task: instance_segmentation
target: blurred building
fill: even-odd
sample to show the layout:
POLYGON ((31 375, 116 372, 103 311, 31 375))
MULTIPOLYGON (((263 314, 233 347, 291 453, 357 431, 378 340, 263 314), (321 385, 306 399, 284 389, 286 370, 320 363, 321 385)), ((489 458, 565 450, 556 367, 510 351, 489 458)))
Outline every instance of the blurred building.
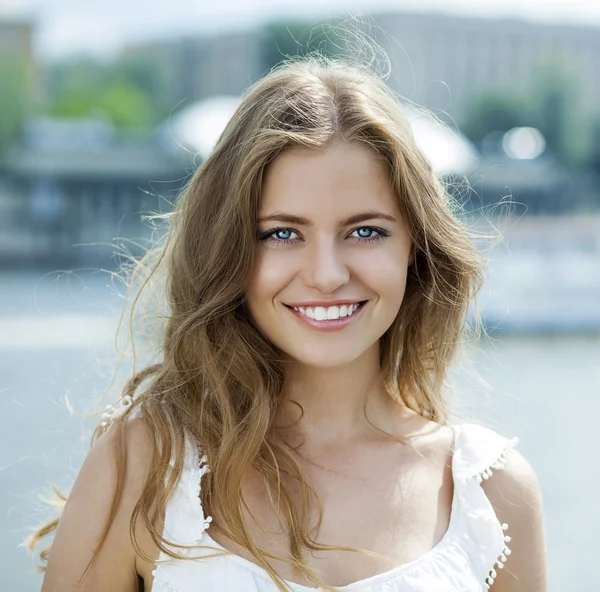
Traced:
POLYGON ((155 134, 127 137, 120 136, 109 122, 97 119, 64 120, 38 117, 30 120, 24 132, 22 141, 11 150, 6 158, 4 175, 0 179, 0 267, 17 267, 43 265, 111 265, 119 245, 123 247, 121 255, 128 253, 139 255, 143 250, 141 243, 151 235, 152 227, 144 223, 140 216, 169 210, 185 180, 185 162, 163 149, 155 134))
POLYGON ((120 54, 123 59, 140 59, 151 61, 158 70, 163 87, 165 101, 175 107, 183 100, 187 104, 216 95, 236 95, 241 93, 248 85, 262 74, 264 67, 261 58, 260 31, 256 29, 233 31, 208 36, 188 37, 151 42, 128 47, 120 54))
MULTIPOLYGON (((101 252, 102 263, 114 253, 114 237, 143 238, 149 233, 140 223, 140 214, 168 210, 189 173, 207 153, 236 106, 241 91, 273 66, 272 59, 284 59, 270 47, 276 42, 261 28, 151 42, 126 48, 121 58, 150 62, 160 74, 160 88, 166 103, 176 110, 153 134, 123 139, 106 121, 91 119, 76 121, 36 118, 27 125, 21 142, 9 153, 0 182, 0 265, 54 262, 69 264, 88 262, 101 252), (73 248, 80 243, 96 245, 89 248, 73 248)), ((594 60, 600 53, 600 29, 503 20, 395 12, 373 16, 379 26, 368 29, 390 57, 392 69, 388 83, 405 98, 460 121, 472 98, 490 89, 526 93, 537 70, 552 61, 570 64, 579 76, 581 105, 591 112, 598 109, 595 100, 600 79, 594 60)), ((420 146, 441 174, 467 176, 477 194, 470 204, 489 216, 504 196, 516 204, 512 211, 521 215, 520 203, 536 214, 574 211, 573 204, 581 203, 581 188, 550 158, 520 160, 504 156, 496 161, 476 152, 461 136, 417 119, 411 117, 420 146), (466 156, 457 164, 459 148, 466 156)), ((33 96, 38 85, 32 49, 33 21, 21 18, 3 17, 0 9, 0 51, 18 55, 26 63, 33 96)), ((463 198, 461 185, 457 185, 457 198, 463 198)))
MULTIPOLYGON (((494 19, 430 13, 396 12, 372 14, 376 25, 367 30, 390 56, 393 70, 388 83, 404 97, 428 108, 446 111, 452 118, 461 119, 471 99, 492 88, 505 92, 528 93, 536 73, 543 67, 564 67, 570 70, 579 81, 580 107, 587 112, 598 111, 597 97, 600 86, 600 69, 596 66, 600 55, 600 28, 571 25, 560 25, 511 19, 494 19)), ((259 28, 131 45, 123 53, 123 57, 144 57, 154 60, 163 72, 165 88, 173 105, 184 99, 192 102, 209 96, 237 94, 274 65, 266 56, 274 54, 264 51, 265 35, 259 28)))
POLYGON ((597 64, 600 53, 600 28, 591 26, 562 25, 503 18, 478 18, 432 13, 423 14, 394 12, 375 15, 375 20, 382 31, 370 30, 392 59, 392 75, 388 83, 399 93, 430 108, 443 109, 456 118, 463 117, 471 99, 491 88, 506 92, 525 93, 531 89, 531 83, 539 69, 546 66, 565 67, 575 75, 579 83, 580 107, 586 112, 598 112, 598 93, 600 89, 600 69, 597 64))
POLYGON ((479 297, 483 320, 488 332, 501 331, 512 333, 523 329, 540 333, 578 332, 597 335, 600 330, 600 216, 543 217, 512 217, 506 216, 493 230, 482 223, 479 229, 482 235, 502 233, 503 240, 492 249, 489 241, 485 252, 488 264, 485 286, 479 297))
POLYGON ((30 97, 35 100, 39 100, 41 91, 38 67, 34 57, 33 44, 35 29, 35 23, 34 19, 16 14, 0 5, 0 59, 15 59, 17 64, 23 68, 30 97))
MULTIPOLYGON (((473 18, 431 13, 394 12, 374 14, 375 25, 367 31, 385 50, 391 61, 390 86, 402 96, 460 123, 475 98, 491 90, 522 96, 529 96, 536 91, 532 83, 544 68, 564 68, 580 81, 578 115, 591 114, 599 109, 596 98, 600 83, 600 69, 595 67, 594 56, 600 56, 600 29, 591 27, 565 26, 508 19, 473 18)), ((270 60, 284 58, 276 52, 266 50, 275 43, 264 28, 163 41, 129 47, 123 54, 124 58, 141 58, 153 61, 162 73, 163 85, 170 105, 189 106, 209 97, 238 95, 252 82, 274 65, 270 60)), ((594 202, 592 182, 585 185, 579 177, 576 184, 556 161, 549 157, 533 160, 519 160, 506 156, 489 160, 483 154, 479 165, 469 177, 477 195, 472 207, 488 207, 508 198, 520 204, 531 213, 557 213, 590 207, 594 202)))

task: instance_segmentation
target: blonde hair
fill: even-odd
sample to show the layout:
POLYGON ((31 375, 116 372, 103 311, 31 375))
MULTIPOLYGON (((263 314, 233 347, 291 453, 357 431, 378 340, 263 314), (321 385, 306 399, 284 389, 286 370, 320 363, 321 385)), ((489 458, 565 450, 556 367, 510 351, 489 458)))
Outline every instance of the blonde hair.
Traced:
MULTIPOLYGON (((152 274, 164 273, 169 309, 162 339, 162 360, 133 374, 122 395, 134 397, 127 413, 95 428, 92 442, 107 429, 114 430, 118 451, 128 415, 137 408, 157 440, 150 473, 132 517, 132 526, 140 511, 157 545, 171 557, 181 557, 168 548, 157 526, 183 467, 185 434, 192 438, 208 457, 211 471, 203 477, 201 500, 207 514, 214 516, 216 501, 226 523, 215 520, 211 526, 243 546, 284 592, 288 588, 266 561, 269 556, 295 566, 312 584, 332 591, 304 561, 304 550, 358 550, 351 547, 320 545, 309 536, 308 510, 314 500, 322 517, 320 502, 293 456, 273 439, 274 421, 280 408, 284 373, 279 353, 252 322, 244 302, 255 255, 261 187, 266 167, 279 155, 293 147, 323 148, 335 138, 368 146, 387 169, 398 203, 411 231, 416 258, 409 270, 404 299, 397 317, 380 340, 380 365, 390 396, 432 421, 445 424, 449 414, 442 387, 464 330, 469 302, 479 289, 482 279, 483 260, 457 216, 449 193, 417 146, 401 102, 382 79, 367 67, 314 54, 282 63, 245 91, 240 104, 214 148, 184 188, 170 216, 169 233, 152 274), (289 532, 291 558, 277 555, 257 546, 243 520, 242 477, 252 466, 279 495, 289 532), (297 483, 303 500, 297 509, 282 475, 297 483), (172 457, 175 466, 164 488, 172 457)), ((34 534, 30 548, 57 527, 57 519, 34 534)), ((123 462, 119 459, 115 511, 123 478, 123 462)), ((150 253, 139 262, 138 270, 148 265, 150 253)), ((140 553, 132 528, 134 547, 140 553)))

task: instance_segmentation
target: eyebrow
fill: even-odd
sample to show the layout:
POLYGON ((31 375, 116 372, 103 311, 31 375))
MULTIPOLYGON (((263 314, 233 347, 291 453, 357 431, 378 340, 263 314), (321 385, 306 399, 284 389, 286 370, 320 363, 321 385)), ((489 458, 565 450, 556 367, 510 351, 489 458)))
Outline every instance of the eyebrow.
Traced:
MULTIPOLYGON (((396 218, 383 212, 371 210, 355 214, 338 223, 340 228, 357 223, 375 219, 381 219, 396 222, 396 218)), ((275 212, 263 217, 259 217, 258 222, 275 221, 288 223, 300 226, 312 227, 313 223, 305 217, 292 214, 288 214, 283 212, 275 212)))

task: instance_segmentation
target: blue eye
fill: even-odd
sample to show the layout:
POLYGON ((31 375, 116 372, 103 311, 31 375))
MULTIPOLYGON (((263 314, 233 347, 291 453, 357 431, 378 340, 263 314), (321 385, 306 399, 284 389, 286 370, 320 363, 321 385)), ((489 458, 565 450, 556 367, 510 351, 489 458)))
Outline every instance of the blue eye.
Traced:
POLYGON ((271 236, 278 235, 275 240, 280 240, 285 242, 289 242, 290 236, 293 232, 291 229, 287 228, 281 228, 277 229, 274 229, 272 235, 269 236, 271 236))
POLYGON ((353 231, 354 232, 358 232, 360 237, 361 238, 367 240, 378 240, 381 236, 381 232, 380 234, 381 229, 378 230, 374 228, 370 227, 360 227, 353 231), (361 231, 366 231, 371 234, 367 236, 361 235, 361 231), (378 234, 380 236, 375 237, 371 236, 374 232, 378 234))
MULTIPOLYGON (((259 240, 267 242, 277 246, 288 244, 295 244, 300 240, 296 238, 292 239, 290 238, 292 234, 297 234, 293 229, 285 227, 279 227, 268 230, 260 235, 259 240)), ((358 243, 371 242, 380 240, 389 236, 389 233, 383 229, 377 227, 363 226, 353 230, 351 234, 356 232, 360 235, 357 237, 349 237, 358 243), (365 230, 367 235, 365 236, 365 230)))

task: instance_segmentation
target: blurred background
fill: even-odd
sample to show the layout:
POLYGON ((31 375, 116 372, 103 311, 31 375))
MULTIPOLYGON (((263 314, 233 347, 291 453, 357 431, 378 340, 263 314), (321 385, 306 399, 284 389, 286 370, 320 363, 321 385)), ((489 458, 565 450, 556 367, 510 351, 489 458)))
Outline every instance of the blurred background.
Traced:
POLYGON ((237 104, 241 91, 285 57, 318 49, 330 56, 345 50, 343 37, 335 27, 357 9, 368 19, 367 33, 385 49, 391 65, 389 85, 403 97, 418 142, 464 208, 464 216, 478 233, 501 230, 505 241, 486 251, 490 270, 479 303, 489 338, 469 346, 472 372, 457 371, 457 414, 484 422, 507 436, 520 436, 520 448, 538 473, 545 499, 550 592, 596 592, 599 514, 597 417, 600 413, 600 8, 599 2, 488 0, 477 7, 466 1, 305 0, 298 5, 276 0, 222 0, 218 3, 147 0, 84 2, 77 0, 0 1, 0 569, 3 591, 33 592, 42 586, 30 556, 18 544, 47 514, 36 496, 51 479, 64 489, 71 483, 86 452, 93 421, 70 418, 64 396, 81 411, 113 378, 114 336, 124 290, 110 275, 128 254, 139 255, 154 229, 140 217, 151 212, 168 212, 181 186, 206 155, 237 104), (424 117, 411 103, 429 108, 446 126, 424 117))

